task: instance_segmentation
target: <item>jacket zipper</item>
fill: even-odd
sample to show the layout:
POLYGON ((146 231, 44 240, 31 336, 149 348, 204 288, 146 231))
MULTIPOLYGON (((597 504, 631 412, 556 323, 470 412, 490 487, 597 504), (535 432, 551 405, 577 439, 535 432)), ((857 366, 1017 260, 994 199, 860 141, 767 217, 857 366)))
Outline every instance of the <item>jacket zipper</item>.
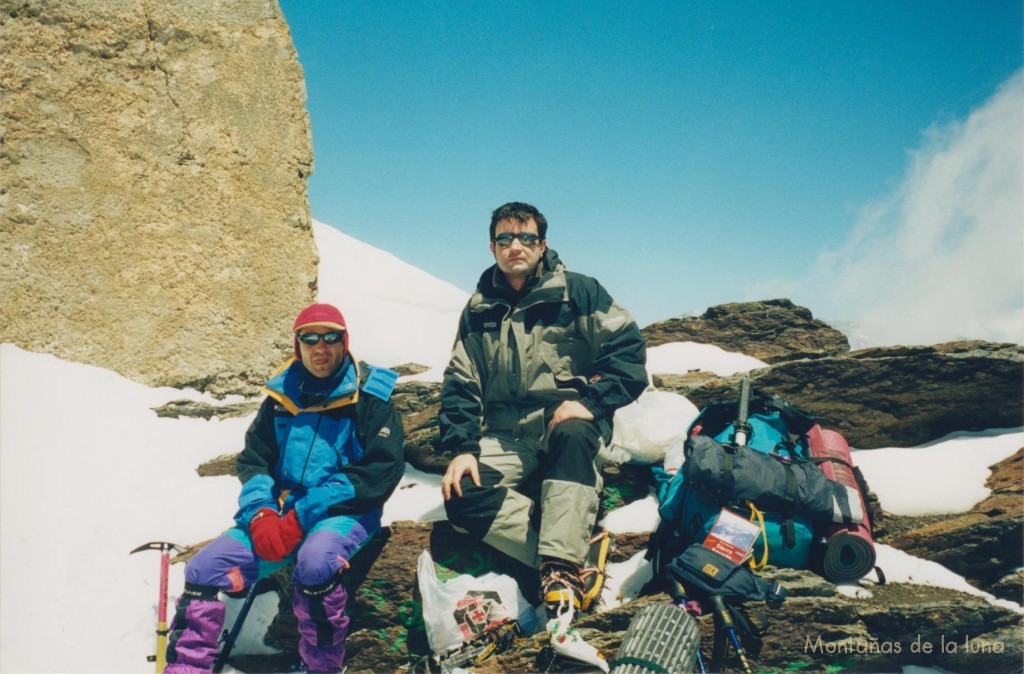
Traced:
POLYGON ((317 416, 317 420, 314 431, 307 453, 299 481, 299 486, 305 490, 304 482, 304 478, 316 439, 319 426, 322 420, 322 415, 318 414, 317 416))

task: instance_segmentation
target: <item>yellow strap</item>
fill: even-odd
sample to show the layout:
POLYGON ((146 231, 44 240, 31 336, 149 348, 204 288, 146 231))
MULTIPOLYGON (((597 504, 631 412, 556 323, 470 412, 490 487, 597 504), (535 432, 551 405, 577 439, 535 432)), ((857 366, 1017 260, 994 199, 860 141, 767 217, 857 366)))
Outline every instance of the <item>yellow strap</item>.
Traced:
POLYGON ((748 500, 747 504, 751 511, 750 520, 758 525, 760 529, 760 536, 763 542, 763 554, 760 561, 756 561, 752 556, 749 562, 751 569, 755 571, 762 569, 767 565, 769 552, 768 547, 768 542, 763 513, 755 507, 754 503, 748 500))
POLYGON ((590 545, 599 542, 596 567, 586 570, 595 576, 595 581, 593 585, 584 595, 581 602, 581 609, 585 611, 589 609, 598 597, 603 588, 605 579, 605 569, 611 542, 611 538, 607 531, 603 530, 590 540, 590 545))

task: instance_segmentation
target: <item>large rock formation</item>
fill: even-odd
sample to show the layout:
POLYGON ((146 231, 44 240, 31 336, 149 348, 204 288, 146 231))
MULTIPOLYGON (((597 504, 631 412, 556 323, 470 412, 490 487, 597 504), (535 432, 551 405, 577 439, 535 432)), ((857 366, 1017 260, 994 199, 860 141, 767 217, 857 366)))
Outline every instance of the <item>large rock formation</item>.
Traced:
POLYGON ((191 385, 216 392, 240 389, 239 381, 259 381, 282 359, 281 337, 297 310, 315 295, 317 264, 306 195, 306 180, 312 169, 311 141, 302 74, 285 20, 275 1, 137 0, 0 0, 2 30, 3 134, 0 156, 0 341, 108 368, 148 384, 191 385))
POLYGON ((726 350, 743 353, 768 363, 804 358, 816 358, 842 354, 851 350, 846 336, 818 319, 814 319, 809 309, 794 305, 788 298, 761 301, 724 304, 711 307, 701 316, 672 319, 656 323, 644 328, 643 332, 649 347, 671 342, 694 342, 716 345, 726 350))
MULTIPOLYGON (((785 397, 800 408, 820 416, 824 426, 840 432, 855 448, 868 449, 889 446, 917 446, 953 432, 1017 427, 1024 424, 1024 346, 980 342, 957 342, 926 347, 892 347, 861 350, 844 357, 789 361, 748 373, 756 388, 785 397)), ((740 375, 694 383, 671 377, 655 377, 656 384, 682 394, 699 407, 713 400, 736 399, 740 375)))

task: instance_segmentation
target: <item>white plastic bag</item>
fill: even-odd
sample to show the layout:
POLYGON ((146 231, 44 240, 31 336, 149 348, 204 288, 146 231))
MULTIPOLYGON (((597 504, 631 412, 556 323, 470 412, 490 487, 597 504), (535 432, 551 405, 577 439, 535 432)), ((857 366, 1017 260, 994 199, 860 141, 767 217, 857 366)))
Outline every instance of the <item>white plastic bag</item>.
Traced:
POLYGON ((612 456, 628 457, 628 462, 647 465, 663 461, 668 447, 676 439, 684 436, 689 425, 698 413, 698 409, 685 397, 671 392, 647 389, 637 401, 616 411, 611 446, 612 456))
POLYGON ((432 653, 440 654, 461 645, 489 627, 508 619, 517 619, 524 634, 532 634, 536 628, 536 617, 532 606, 526 601, 514 579, 503 574, 487 573, 479 577, 463 574, 444 582, 438 580, 430 551, 424 550, 419 557, 417 572, 426 633, 432 653))

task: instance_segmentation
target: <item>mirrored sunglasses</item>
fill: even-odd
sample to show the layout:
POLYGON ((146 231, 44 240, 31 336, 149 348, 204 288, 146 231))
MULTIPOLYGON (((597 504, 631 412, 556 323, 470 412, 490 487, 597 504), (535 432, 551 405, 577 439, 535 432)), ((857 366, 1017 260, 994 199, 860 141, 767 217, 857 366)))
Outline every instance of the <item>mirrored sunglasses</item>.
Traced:
POLYGON ((516 238, 522 243, 521 244, 527 247, 531 247, 537 244, 540 238, 537 234, 525 232, 519 233, 502 233, 493 238, 491 241, 501 247, 509 247, 516 238))
POLYGON ((343 342, 343 333, 338 331, 332 331, 321 334, 310 332, 298 336, 298 340, 309 346, 316 346, 322 338, 326 345, 332 345, 343 342))

